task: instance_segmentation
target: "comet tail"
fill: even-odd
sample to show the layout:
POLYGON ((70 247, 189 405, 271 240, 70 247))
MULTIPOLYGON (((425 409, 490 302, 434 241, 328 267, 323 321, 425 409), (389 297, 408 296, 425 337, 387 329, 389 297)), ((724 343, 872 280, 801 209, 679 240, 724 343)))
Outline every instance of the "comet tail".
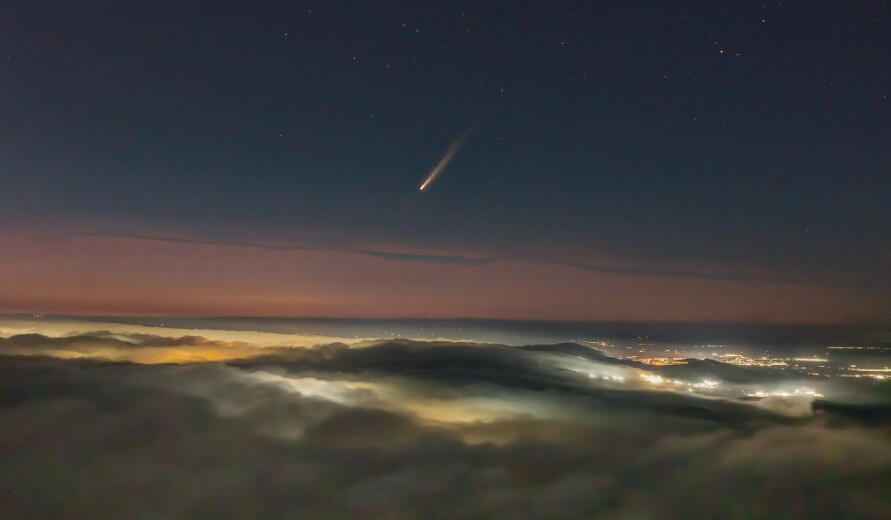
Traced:
POLYGON ((448 164, 452 160, 463 144, 466 136, 462 135, 451 144, 443 157, 433 169, 426 179, 419 188, 422 192, 448 164))

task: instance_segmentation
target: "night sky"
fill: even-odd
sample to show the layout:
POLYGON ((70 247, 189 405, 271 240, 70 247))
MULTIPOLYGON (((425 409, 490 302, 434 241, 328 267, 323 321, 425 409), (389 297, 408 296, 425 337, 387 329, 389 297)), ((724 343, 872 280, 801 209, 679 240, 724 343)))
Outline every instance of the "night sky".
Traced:
POLYGON ((811 322, 889 322, 891 316, 891 6, 885 0, 851 2, 499 2, 493 1, 219 2, 10 2, 0 17, 0 312, 143 314, 811 322), (451 149, 455 154, 424 191, 418 188, 451 149))

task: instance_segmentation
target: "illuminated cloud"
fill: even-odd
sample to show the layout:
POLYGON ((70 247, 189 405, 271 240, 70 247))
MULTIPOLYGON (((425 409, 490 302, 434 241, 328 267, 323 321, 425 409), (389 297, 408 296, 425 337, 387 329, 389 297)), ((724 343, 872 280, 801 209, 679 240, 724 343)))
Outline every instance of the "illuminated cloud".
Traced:
POLYGON ((613 358, 578 344, 513 346, 409 341, 363 341, 306 346, 266 345, 126 330, 86 333, 81 322, 78 334, 8 336, 0 341, 0 501, 8 517, 129 517, 162 518, 190 516, 273 518, 292 516, 335 518, 365 517, 542 518, 616 518, 755 517, 880 518, 890 507, 887 489, 891 456, 888 422, 872 423, 825 408, 812 415, 811 396, 746 401, 715 396, 728 382, 685 389, 671 387, 680 376, 701 383, 708 365, 653 366, 613 358), (160 349, 227 352, 229 361, 168 364, 160 349))

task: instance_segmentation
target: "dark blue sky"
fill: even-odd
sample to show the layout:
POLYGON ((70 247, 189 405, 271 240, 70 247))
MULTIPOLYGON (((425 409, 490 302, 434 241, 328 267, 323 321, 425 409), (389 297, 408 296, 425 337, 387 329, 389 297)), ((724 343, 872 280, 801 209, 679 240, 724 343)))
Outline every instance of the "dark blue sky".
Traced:
POLYGON ((357 251, 414 251, 511 261, 593 267, 601 272, 629 272, 709 279, 795 281, 880 295, 891 290, 891 138, 891 7, 885 2, 461 2, 33 2, 13 2, 0 19, 0 169, 0 214, 10 227, 124 236, 357 251), (417 188, 453 141, 466 132, 466 143, 428 191, 417 188))

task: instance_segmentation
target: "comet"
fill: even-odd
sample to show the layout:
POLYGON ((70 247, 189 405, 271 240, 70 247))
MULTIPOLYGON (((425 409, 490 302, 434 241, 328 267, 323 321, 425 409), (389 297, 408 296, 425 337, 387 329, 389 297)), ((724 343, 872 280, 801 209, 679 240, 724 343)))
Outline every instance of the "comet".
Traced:
POLYGON ((424 191, 445 168, 455 156, 462 146, 466 137, 466 132, 451 143, 445 154, 435 167, 432 170, 426 179, 419 188, 420 191, 424 191))

